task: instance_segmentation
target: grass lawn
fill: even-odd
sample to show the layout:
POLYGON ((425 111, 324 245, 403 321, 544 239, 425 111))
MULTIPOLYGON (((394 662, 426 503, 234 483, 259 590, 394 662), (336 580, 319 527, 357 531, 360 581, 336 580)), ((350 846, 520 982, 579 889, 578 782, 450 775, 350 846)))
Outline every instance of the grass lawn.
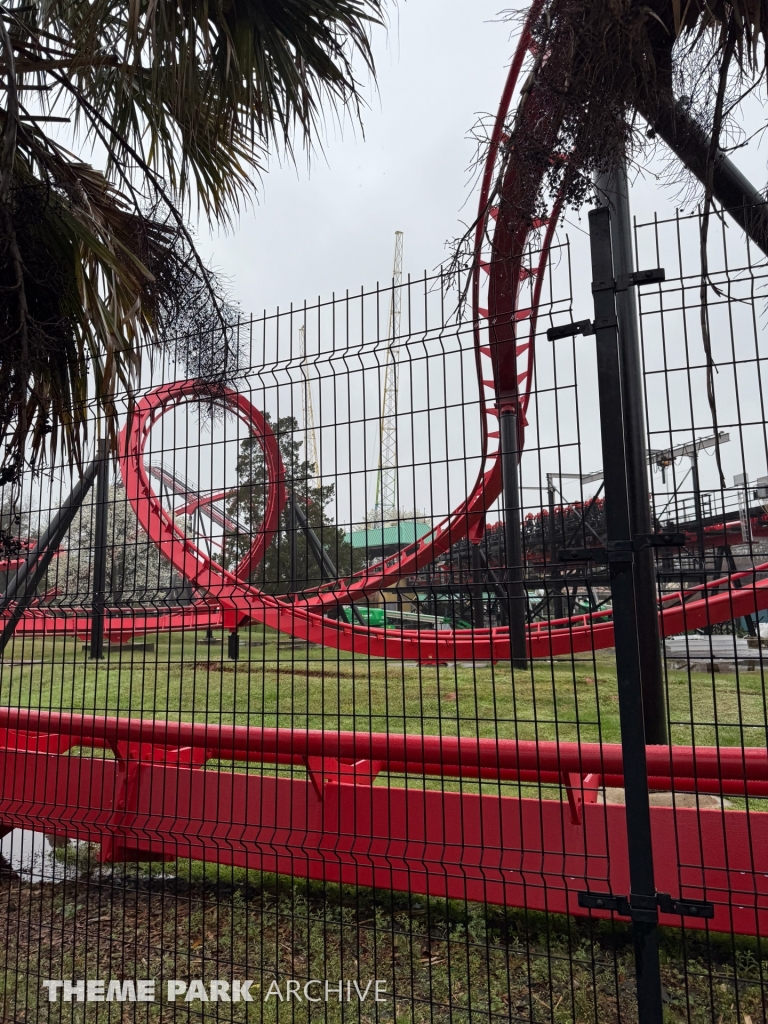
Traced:
MULTIPOLYGON (((195 863, 98 867, 90 847, 71 844, 56 856, 77 863, 67 879, 33 885, 7 871, 0 875, 1 1021, 348 1020, 469 1024, 499 1020, 550 1022, 636 1020, 631 932, 622 925, 307 882, 195 863), (156 978, 161 1001, 150 1004, 50 1004, 41 1001, 40 978, 156 978), (388 1002, 263 1002, 273 979, 320 979, 384 980, 388 1002), (165 978, 254 979, 254 1003, 165 1003, 165 978)), ((18 641, 2 667, 0 704, 239 724, 552 739, 619 740, 615 668, 611 651, 596 657, 536 664, 526 673, 502 665, 423 667, 394 664, 299 644, 256 628, 243 632, 241 658, 237 664, 193 634, 156 637, 154 652, 113 651, 102 663, 88 661, 81 642, 45 639, 18 641)), ((662 937, 666 1020, 722 1024, 757 1024, 766 1021, 768 955, 760 941, 669 930, 662 937)), ((667 683, 672 738, 675 743, 765 745, 767 716, 761 672, 713 675, 669 672, 667 683)), ((426 785, 452 787, 457 782, 430 780, 426 785)))
MULTIPOLYGON (((155 651, 111 650, 108 660, 89 661, 80 641, 45 638, 18 640, 0 670, 0 704, 98 713, 169 716, 174 719, 242 724, 456 735, 619 742, 616 672, 612 651, 549 662, 534 662, 528 671, 511 673, 509 666, 489 663, 428 667, 367 658, 316 646, 292 645, 289 639, 257 627, 242 633, 241 659, 229 662, 222 646, 205 645, 202 633, 153 637, 155 651)), ((768 710, 761 671, 739 673, 668 672, 667 687, 672 742, 683 743, 765 746, 768 710)))

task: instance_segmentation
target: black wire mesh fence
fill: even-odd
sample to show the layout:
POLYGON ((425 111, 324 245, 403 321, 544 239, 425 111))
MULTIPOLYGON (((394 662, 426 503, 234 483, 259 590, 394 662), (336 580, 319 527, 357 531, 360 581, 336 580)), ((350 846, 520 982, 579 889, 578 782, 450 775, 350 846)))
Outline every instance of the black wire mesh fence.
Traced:
POLYGON ((0 807, 3 1021, 223 1020, 546 1021, 681 1020, 754 1024, 765 1019, 764 948, 768 911, 768 772, 763 644, 768 637, 768 474, 763 393, 766 267, 731 226, 711 243, 709 278, 702 292, 696 216, 636 225, 631 238, 605 209, 590 216, 590 250, 583 235, 550 246, 545 271, 529 273, 514 313, 517 390, 500 393, 500 323, 467 311, 463 273, 440 274, 259 317, 232 330, 230 365, 218 380, 191 379, 176 348, 148 362, 115 454, 94 440, 91 461, 78 470, 59 464, 28 472, 0 498, 3 599, 0 807))

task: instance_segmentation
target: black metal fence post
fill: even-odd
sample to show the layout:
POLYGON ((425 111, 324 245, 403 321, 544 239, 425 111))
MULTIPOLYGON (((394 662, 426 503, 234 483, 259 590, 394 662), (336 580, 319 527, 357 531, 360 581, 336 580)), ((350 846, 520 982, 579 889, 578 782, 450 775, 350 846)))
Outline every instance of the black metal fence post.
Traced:
POLYGON ((646 756, 639 632, 635 595, 636 591, 625 437, 621 426, 624 417, 611 234, 611 211, 606 206, 589 213, 589 223, 592 263, 597 364, 607 528, 607 548, 611 584, 628 838, 630 885, 629 905, 633 924, 639 1024, 662 1024, 663 1017, 658 938, 658 914, 653 861, 646 756))
POLYGON ((96 483, 94 557, 91 625, 89 655, 91 659, 101 659, 104 655, 104 629, 106 590, 106 569, 109 481, 109 464, 106 440, 99 440, 97 451, 98 467, 96 483))
POLYGON ((526 611, 526 595, 524 583, 521 494, 519 480, 519 456, 518 418, 515 406, 502 405, 499 416, 500 422, 500 439, 502 462, 507 603, 507 614, 510 638, 510 655, 513 667, 527 668, 526 611))
POLYGON ((705 538, 703 522, 703 514, 698 459, 698 453, 694 444, 691 459, 691 469, 694 506, 696 520, 697 542, 699 555, 702 569, 701 581, 704 585, 707 580, 705 538))
POLYGON ((235 661, 239 660, 240 652, 239 634, 236 628, 235 630, 229 633, 227 642, 228 658, 231 660, 235 661))
MULTIPOLYGON (((653 533, 650 506, 642 363, 641 359, 636 298, 633 287, 625 287, 614 295, 619 329, 619 351, 630 529, 633 535, 653 533)), ((640 663, 646 736, 646 743, 666 744, 667 734, 664 681, 659 634, 655 560, 653 550, 648 549, 636 552, 634 570, 636 612, 640 634, 645 638, 640 650, 640 663)), ((634 264, 627 169, 623 166, 615 172, 598 177, 596 184, 601 203, 611 209, 611 234, 613 253, 613 271, 616 278, 626 277, 634 272, 634 264)))
POLYGON ((338 578, 338 573, 334 564, 328 555, 320 539, 309 524, 307 516, 297 500, 294 492, 291 493, 291 500, 292 516, 305 535, 309 551, 311 552, 320 570, 322 581, 334 580, 338 578))
POLYGON ((562 618, 564 614, 563 605, 562 586, 558 581, 561 576, 560 567, 558 561, 558 550, 555 515, 555 489, 553 475, 547 473, 548 513, 548 537, 550 574, 553 579, 552 592, 552 617, 556 619, 562 618))
POLYGON ((473 628, 482 629, 485 624, 484 601, 484 578, 480 548, 480 544, 470 543, 470 577, 471 581, 470 588, 471 619, 473 628))
POLYGON ((4 651, 15 631, 19 621, 35 595, 36 589, 45 574, 56 551, 61 544, 98 472, 99 461, 97 457, 89 465, 69 496, 63 502, 23 564, 9 582, 0 601, 0 611, 4 611, 15 601, 15 607, 6 621, 0 639, 0 656, 4 651))
POLYGON ((298 521, 296 513, 296 502, 294 494, 291 492, 288 501, 289 511, 288 520, 290 536, 289 538, 290 544, 290 588, 292 594, 301 589, 298 577, 298 521))

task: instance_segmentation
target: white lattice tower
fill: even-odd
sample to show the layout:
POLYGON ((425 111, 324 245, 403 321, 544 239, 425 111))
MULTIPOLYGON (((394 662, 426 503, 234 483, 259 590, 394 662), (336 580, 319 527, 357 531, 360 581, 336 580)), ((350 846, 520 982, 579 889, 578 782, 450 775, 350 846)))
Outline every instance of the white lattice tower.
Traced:
POLYGON ((383 523, 397 518, 398 512, 397 497, 397 433, 398 367, 401 313, 403 242, 403 231, 396 231, 391 301, 380 427, 380 447, 374 519, 383 523))
POLYGON ((321 476, 321 471, 314 416, 311 387, 307 372, 306 335, 305 327, 301 326, 299 330, 299 336, 303 382, 302 395, 302 406, 303 422, 306 435, 306 442, 305 449, 307 462, 314 467, 314 474, 317 479, 321 476))

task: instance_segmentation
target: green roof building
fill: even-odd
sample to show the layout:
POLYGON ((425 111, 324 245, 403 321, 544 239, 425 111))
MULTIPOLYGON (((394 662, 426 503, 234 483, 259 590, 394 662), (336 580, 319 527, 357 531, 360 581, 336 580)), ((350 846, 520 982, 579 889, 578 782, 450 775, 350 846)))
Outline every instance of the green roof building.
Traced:
POLYGON ((426 523, 406 520, 394 524, 375 528, 354 531, 346 537, 354 550, 364 550, 367 562, 391 555, 408 545, 414 543, 429 533, 432 528, 426 523))

